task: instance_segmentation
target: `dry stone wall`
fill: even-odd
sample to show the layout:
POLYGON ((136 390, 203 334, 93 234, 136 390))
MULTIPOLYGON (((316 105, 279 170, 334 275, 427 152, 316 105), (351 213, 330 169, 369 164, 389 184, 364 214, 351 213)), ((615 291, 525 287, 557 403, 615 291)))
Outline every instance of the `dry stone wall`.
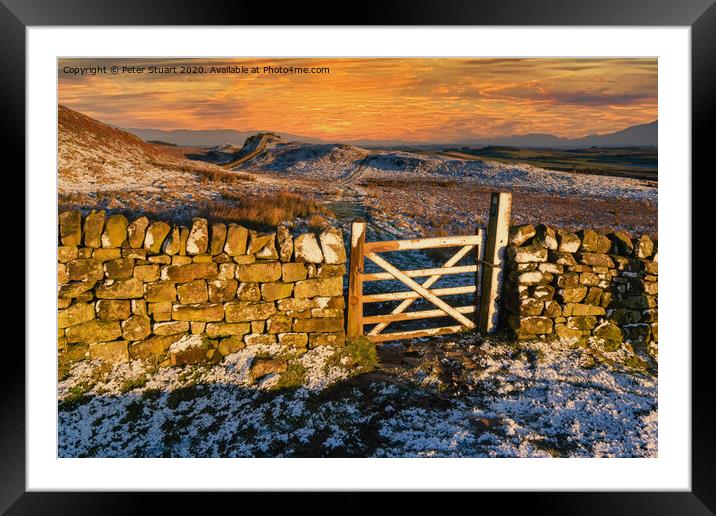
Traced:
MULTIPOLYGON (((287 227, 280 226, 273 233, 259 233, 235 224, 210 223, 205 219, 195 218, 191 227, 179 227, 141 217, 130 222, 124 215, 93 211, 84 217, 77 210, 59 214, 58 269, 58 349, 60 366, 84 359, 98 359, 114 362, 142 359, 163 367, 216 361, 251 344, 279 344, 297 357, 309 348, 325 345, 342 346, 345 340, 343 284, 346 256, 341 230, 329 227, 318 235, 311 233, 293 237, 287 227)), ((286 369, 286 361, 269 358, 256 362, 257 373, 286 369)))
POLYGON ((602 234, 590 229, 574 233, 541 225, 522 225, 511 227, 509 245, 506 251, 505 280, 503 286, 503 302, 507 325, 521 339, 530 339, 538 336, 577 337, 596 337, 606 340, 616 349, 624 342, 633 346, 641 346, 644 351, 655 354, 658 337, 658 251, 655 243, 647 234, 634 238, 625 232, 602 234))

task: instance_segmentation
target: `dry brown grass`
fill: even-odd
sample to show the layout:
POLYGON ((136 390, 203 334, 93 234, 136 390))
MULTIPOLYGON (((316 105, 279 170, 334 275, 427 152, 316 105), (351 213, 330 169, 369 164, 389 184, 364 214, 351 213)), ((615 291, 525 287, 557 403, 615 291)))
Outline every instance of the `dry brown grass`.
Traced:
POLYGON ((401 179, 379 178, 369 178, 362 181, 360 185, 365 186, 393 188, 399 188, 434 187, 442 187, 444 188, 456 186, 457 180, 447 179, 415 178, 411 178, 410 180, 401 179))
POLYGON ((286 190, 281 190, 276 192, 252 195, 238 192, 222 192, 223 200, 212 203, 207 207, 207 217, 213 220, 220 220, 254 226, 274 227, 283 222, 292 221, 298 217, 304 218, 310 216, 309 225, 313 224, 318 225, 326 222, 324 215, 330 215, 330 211, 315 201, 286 190))

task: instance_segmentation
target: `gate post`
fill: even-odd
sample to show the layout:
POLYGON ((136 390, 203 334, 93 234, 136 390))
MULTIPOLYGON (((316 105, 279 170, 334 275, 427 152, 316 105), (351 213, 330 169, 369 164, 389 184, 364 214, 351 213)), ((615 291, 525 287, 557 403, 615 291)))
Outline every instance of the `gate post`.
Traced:
POLYGON ((347 332, 347 337, 358 337, 363 335, 363 312, 362 289, 362 279, 361 275, 363 271, 364 257, 365 230, 366 226, 365 221, 358 218, 352 222, 350 240, 349 282, 348 293, 347 332))
POLYGON ((509 229, 512 199, 511 193, 499 192, 492 192, 491 197, 486 246, 484 256, 485 265, 483 269, 479 324, 479 330, 485 333, 490 333, 494 331, 497 323, 496 317, 498 309, 497 296, 501 286, 502 274, 502 264, 509 237, 509 229))

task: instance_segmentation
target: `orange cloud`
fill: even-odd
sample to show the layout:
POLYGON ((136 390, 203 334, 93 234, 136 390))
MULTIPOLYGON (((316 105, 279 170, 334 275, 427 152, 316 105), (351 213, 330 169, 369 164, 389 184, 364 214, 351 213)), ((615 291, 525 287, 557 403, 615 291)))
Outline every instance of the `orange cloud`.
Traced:
POLYGON ((420 142, 441 142, 537 132, 569 137, 610 132, 657 119, 657 59, 458 59, 447 58, 203 59, 68 59, 59 61, 59 102, 108 123, 124 127, 210 129, 269 130, 337 141, 364 140, 404 140, 420 142), (78 75, 67 73, 68 67, 81 68, 91 66, 145 67, 144 73, 108 73, 78 75), (149 66, 176 66, 204 67, 204 73, 148 73, 149 66), (267 67, 328 68, 328 73, 263 73, 267 67), (258 67, 261 73, 207 73, 211 66, 258 67))

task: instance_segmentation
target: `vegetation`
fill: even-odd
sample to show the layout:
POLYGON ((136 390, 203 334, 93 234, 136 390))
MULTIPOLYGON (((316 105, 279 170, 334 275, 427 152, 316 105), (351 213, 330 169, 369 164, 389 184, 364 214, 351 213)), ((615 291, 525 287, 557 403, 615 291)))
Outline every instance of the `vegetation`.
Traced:
POLYGON ((124 394, 128 392, 137 388, 141 388, 145 386, 147 382, 147 377, 143 375, 138 377, 126 379, 123 383, 120 388, 120 392, 124 394))
POLYGON ((276 389, 283 389, 298 388, 305 382, 306 374, 306 369, 301 364, 295 363, 288 364, 287 371, 281 374, 280 378, 274 387, 276 389))
POLYGON ((345 346, 337 350, 325 366, 329 367, 340 366, 350 370, 352 374, 366 373, 372 371, 378 367, 379 361, 375 343, 362 336, 354 338, 347 338, 345 346))
POLYGON ((291 221, 298 217, 304 218, 309 217, 309 224, 320 225, 325 225, 325 219, 322 215, 331 215, 330 211, 315 201, 286 190, 255 195, 243 192, 222 192, 222 201, 214 202, 207 207, 207 217, 213 220, 222 220, 260 226, 274 227, 282 222, 291 221))

